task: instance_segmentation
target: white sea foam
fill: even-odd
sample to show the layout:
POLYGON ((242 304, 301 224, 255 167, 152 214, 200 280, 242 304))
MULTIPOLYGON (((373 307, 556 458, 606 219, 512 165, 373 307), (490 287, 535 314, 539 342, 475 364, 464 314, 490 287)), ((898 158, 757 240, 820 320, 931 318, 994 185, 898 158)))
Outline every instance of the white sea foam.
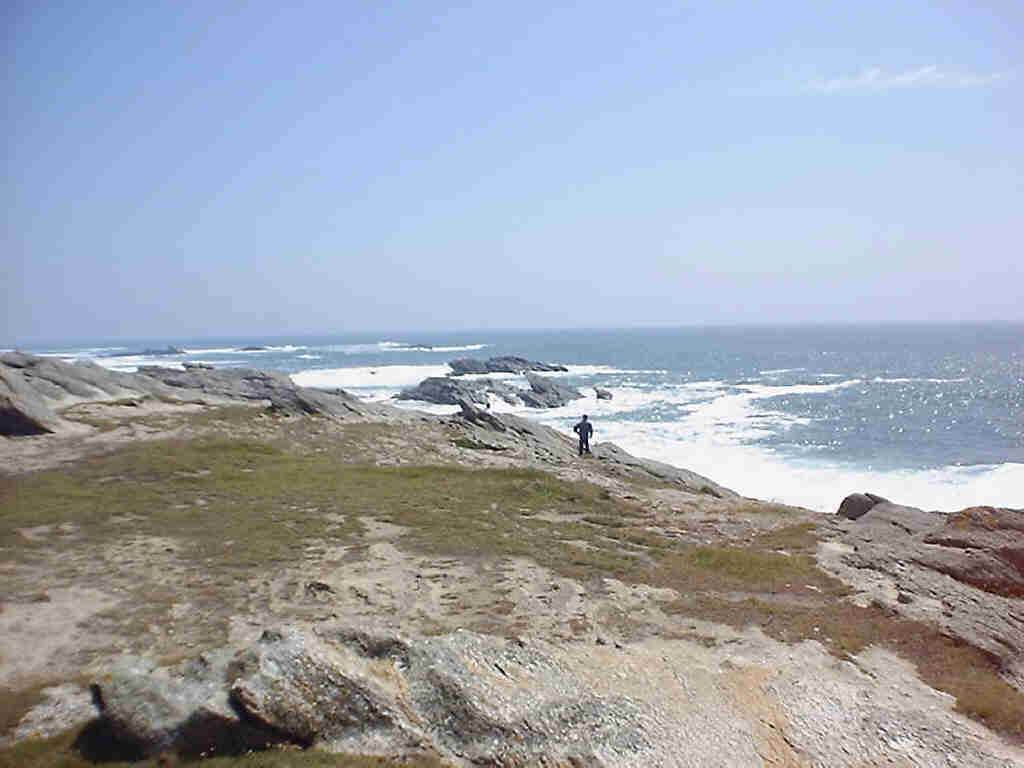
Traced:
POLYGON ((848 493, 868 491, 916 507, 952 511, 974 505, 988 504, 1019 506, 1024 494, 1024 464, 969 467, 952 466, 923 470, 878 471, 829 462, 803 462, 781 456, 764 447, 736 442, 736 433, 724 430, 694 432, 692 424, 673 422, 650 424, 631 422, 602 423, 597 420, 597 438, 611 440, 634 454, 656 459, 701 473, 747 496, 793 504, 824 512, 833 512, 848 493))
POLYGON ((775 375, 792 372, 804 371, 806 368, 799 367, 797 368, 791 368, 773 369, 758 371, 762 375, 775 375))
POLYGON ((241 347, 197 348, 185 348, 185 353, 190 355, 199 354, 246 355, 254 355, 265 354, 271 352, 293 352, 306 349, 306 346, 289 345, 267 346, 259 345, 260 349, 245 349, 241 347))
POLYGON ((916 382, 939 383, 952 383, 968 381, 969 379, 965 377, 963 378, 891 378, 875 377, 872 381, 876 383, 911 383, 916 382))
POLYGON ((474 351, 482 349, 488 346, 487 344, 474 344, 458 346, 439 346, 408 344, 398 344, 388 347, 386 351, 399 352, 413 351, 430 352, 446 352, 469 351, 474 351))
POLYGON ((1012 464, 977 467, 944 467, 926 470, 881 471, 824 461, 805 461, 782 455, 754 441, 806 420, 763 407, 757 401, 778 395, 822 393, 858 384, 858 379, 831 384, 776 387, 753 385, 730 387, 721 382, 696 382, 678 387, 651 389, 612 386, 613 400, 597 400, 589 395, 562 408, 539 411, 511 406, 497 400, 492 407, 497 411, 513 412, 545 423, 568 434, 581 413, 587 412, 596 425, 596 440, 610 440, 637 455, 667 462, 699 472, 745 495, 803 506, 823 512, 833 512, 846 494, 865 490, 916 506, 950 511, 977 504, 1019 505, 1024 495, 1024 464, 1012 464), (637 421, 617 419, 625 412, 640 410, 655 419, 660 411, 671 411, 665 420, 637 421))
POLYGON ((321 355, 309 354, 302 354, 297 356, 298 358, 303 359, 321 359, 322 357, 321 355))
MULTIPOLYGON (((451 372, 450 366, 445 365, 393 365, 307 370, 291 374, 291 378, 297 385, 325 389, 338 388, 357 390, 386 390, 396 392, 402 388, 414 386, 424 379, 431 376, 443 376, 451 372)), ((376 396, 369 392, 373 399, 380 399, 382 395, 378 392, 376 396)))
POLYGON ((124 355, 126 356, 106 357, 96 358, 93 362, 111 370, 127 373, 136 372, 140 366, 154 365, 179 370, 184 370, 182 363, 164 356, 156 357, 150 357, 139 355, 124 355))

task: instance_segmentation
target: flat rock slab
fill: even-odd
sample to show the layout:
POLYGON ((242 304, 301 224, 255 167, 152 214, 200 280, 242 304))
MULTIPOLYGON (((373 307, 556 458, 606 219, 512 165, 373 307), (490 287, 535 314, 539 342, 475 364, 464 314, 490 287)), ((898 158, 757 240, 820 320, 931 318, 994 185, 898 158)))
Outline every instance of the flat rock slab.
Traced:
POLYGON ((653 766, 761 766, 769 764, 849 766, 875 764, 899 752, 912 765, 1008 766, 1024 756, 951 711, 952 701, 917 681, 912 668, 889 654, 870 650, 847 662, 836 662, 817 642, 784 647, 753 630, 735 635, 724 648, 680 641, 650 640, 633 645, 556 644, 533 638, 503 638, 462 631, 435 637, 412 637, 327 622, 308 632, 291 629, 268 630, 250 647, 220 649, 174 668, 158 668, 140 658, 124 657, 92 687, 107 729, 144 756, 170 750, 196 755, 214 748, 220 755, 284 743, 395 758, 429 753, 458 766, 483 765, 506 767, 556 765, 637 768, 653 766))

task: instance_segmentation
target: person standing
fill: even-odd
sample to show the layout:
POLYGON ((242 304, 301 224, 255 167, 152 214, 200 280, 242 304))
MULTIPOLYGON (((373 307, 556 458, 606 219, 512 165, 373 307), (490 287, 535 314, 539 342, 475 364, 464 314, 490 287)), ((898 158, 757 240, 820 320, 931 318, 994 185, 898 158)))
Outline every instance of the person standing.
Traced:
POLYGON ((593 426, 588 420, 588 416, 584 414, 581 420, 573 428, 574 432, 579 436, 579 455, 590 454, 589 440, 593 432, 593 426))

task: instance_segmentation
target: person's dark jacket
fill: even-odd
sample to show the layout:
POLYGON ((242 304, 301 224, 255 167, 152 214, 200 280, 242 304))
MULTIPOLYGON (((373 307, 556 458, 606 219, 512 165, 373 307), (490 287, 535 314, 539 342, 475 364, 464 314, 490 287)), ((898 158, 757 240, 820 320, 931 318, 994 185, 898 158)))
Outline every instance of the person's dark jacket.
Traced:
POLYGON ((591 422, 582 420, 573 427, 573 431, 582 439, 588 441, 593 432, 593 427, 591 422))

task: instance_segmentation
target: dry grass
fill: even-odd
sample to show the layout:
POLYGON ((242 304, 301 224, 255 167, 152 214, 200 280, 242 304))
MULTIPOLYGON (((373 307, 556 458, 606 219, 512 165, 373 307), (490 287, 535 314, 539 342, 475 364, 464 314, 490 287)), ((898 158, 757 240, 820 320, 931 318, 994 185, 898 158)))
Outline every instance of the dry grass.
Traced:
MULTIPOLYGON (((91 768, 98 764, 111 768, 167 768, 192 764, 171 754, 138 761, 130 760, 124 755, 115 755, 113 761, 105 756, 90 760, 82 754, 89 754, 89 747, 85 744, 90 726, 46 740, 27 740, 6 748, 0 748, 0 768, 91 768)), ((432 756, 413 756, 399 760, 370 756, 326 753, 315 749, 275 748, 269 750, 234 756, 207 757, 198 764, 206 768, 451 768, 450 764, 432 756)))

